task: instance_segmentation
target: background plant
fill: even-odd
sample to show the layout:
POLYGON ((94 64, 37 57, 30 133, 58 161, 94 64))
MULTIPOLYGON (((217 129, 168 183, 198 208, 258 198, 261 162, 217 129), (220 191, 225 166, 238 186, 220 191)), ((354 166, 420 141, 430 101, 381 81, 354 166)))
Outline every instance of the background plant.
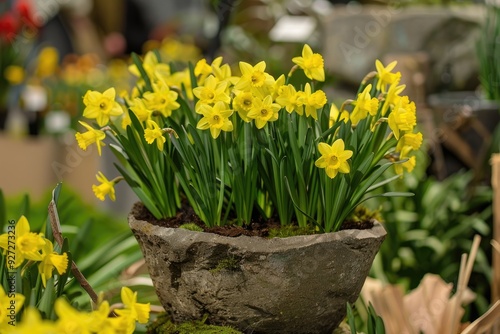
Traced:
MULTIPOLYGON (((385 186, 382 191, 409 191, 415 194, 415 197, 386 199, 382 201, 375 199, 367 203, 371 207, 380 209, 388 235, 375 259, 371 275, 385 283, 402 284, 406 291, 416 288, 424 276, 429 273, 438 274, 445 282, 456 283, 459 272, 461 254, 469 252, 474 235, 478 234, 483 237, 472 273, 469 286, 477 295, 473 303, 467 307, 467 315, 471 320, 487 311, 489 303, 488 299, 492 272, 490 262, 491 247, 489 243, 491 239, 492 209, 492 190, 489 185, 476 183, 473 171, 461 171, 441 181, 425 175, 425 162, 415 172, 404 179, 385 186)), ((425 152, 421 151, 418 157, 425 161, 425 152)))

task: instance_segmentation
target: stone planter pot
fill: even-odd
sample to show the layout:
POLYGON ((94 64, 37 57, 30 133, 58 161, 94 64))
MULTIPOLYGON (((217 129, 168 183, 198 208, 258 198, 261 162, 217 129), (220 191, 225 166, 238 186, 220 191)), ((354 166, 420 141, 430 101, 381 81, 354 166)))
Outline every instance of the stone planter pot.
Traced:
POLYGON ((370 230, 345 230, 334 233, 269 239, 243 236, 232 238, 209 233, 162 227, 137 219, 130 213, 129 225, 139 243, 160 301, 175 321, 198 320, 207 314, 210 324, 229 325, 247 333, 331 333, 345 317, 347 301, 353 303, 357 298, 376 254, 387 233, 378 222, 370 230))

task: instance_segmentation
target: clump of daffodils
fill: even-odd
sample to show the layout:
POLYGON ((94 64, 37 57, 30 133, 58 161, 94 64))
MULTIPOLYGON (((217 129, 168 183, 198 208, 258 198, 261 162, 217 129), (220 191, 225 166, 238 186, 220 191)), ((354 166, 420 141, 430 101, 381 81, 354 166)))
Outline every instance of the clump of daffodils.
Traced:
POLYGON ((357 95, 338 106, 330 102, 323 90, 316 88, 325 78, 323 57, 305 44, 301 55, 291 59, 294 64, 287 75, 273 76, 267 72, 265 60, 252 64, 240 61, 237 72, 220 57, 209 63, 205 58, 182 69, 172 68, 157 52, 148 52, 142 60, 136 55, 129 71, 137 78, 136 85, 130 91, 117 94, 112 87, 104 92, 88 91, 83 98, 87 121, 81 123, 87 131, 75 134, 79 145, 84 151, 91 145, 96 144, 100 153, 105 140, 121 163, 117 166, 120 176, 110 181, 100 172, 97 177, 100 184, 93 186, 96 197, 115 199, 113 186, 122 179, 128 183, 152 214, 158 218, 173 217, 180 208, 182 198, 186 198, 200 218, 209 226, 231 224, 248 225, 256 212, 268 218, 277 215, 282 225, 314 225, 323 232, 337 231, 344 221, 367 196, 391 196, 372 191, 412 170, 416 164, 414 153, 422 145, 422 134, 414 130, 417 124, 415 104, 402 94, 405 86, 400 84, 401 74, 393 71, 396 61, 385 66, 377 59, 374 72, 370 73, 360 85, 357 95), (289 79, 300 69, 309 81, 292 84, 289 79), (386 171, 392 166, 397 175, 388 177, 386 171))
MULTIPOLYGON (((121 303, 112 305, 101 297, 95 299, 94 309, 87 311, 78 309, 67 300, 66 288, 72 263, 67 240, 63 241, 63 246, 55 245, 43 234, 32 231, 29 221, 25 216, 21 216, 18 221, 9 220, 6 229, 6 233, 0 235, 0 247, 2 251, 0 258, 0 333, 64 333, 134 333, 137 323, 145 324, 149 321, 150 305, 137 302, 137 293, 126 287, 121 288, 121 303)), ((47 228, 47 234, 52 234, 51 230, 47 228)))
POLYGON ((121 288, 121 295, 122 303, 118 305, 110 305, 108 301, 102 300, 94 311, 84 311, 76 309, 72 306, 62 297, 57 299, 54 304, 56 320, 44 319, 38 309, 32 306, 27 306, 21 311, 25 298, 20 294, 8 294, 0 285, 0 332, 5 333, 33 333, 33 329, 38 333, 116 333, 134 333, 137 323, 145 324, 149 321, 150 305, 137 302, 137 293, 126 287, 121 288), (11 305, 15 306, 15 312, 9 312, 11 305), (17 322, 16 317, 10 315, 20 315, 21 320, 17 322))

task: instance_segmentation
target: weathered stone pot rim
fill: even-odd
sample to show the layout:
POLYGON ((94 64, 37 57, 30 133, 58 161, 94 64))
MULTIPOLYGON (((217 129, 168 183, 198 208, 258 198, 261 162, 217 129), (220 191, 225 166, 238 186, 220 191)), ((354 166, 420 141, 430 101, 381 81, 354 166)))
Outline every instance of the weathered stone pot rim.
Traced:
POLYGON ((246 236, 231 237, 205 232, 200 232, 184 229, 159 226, 143 220, 139 220, 129 213, 129 225, 132 230, 144 230, 146 228, 150 234, 160 237, 169 236, 175 233, 177 237, 181 239, 188 238, 193 239, 193 241, 205 242, 222 243, 242 247, 242 245, 251 245, 253 251, 259 251, 270 252, 276 251, 280 249, 297 248, 306 247, 313 244, 330 242, 334 240, 338 240, 347 243, 354 239, 358 240, 379 238, 386 235, 386 231, 380 222, 376 221, 371 229, 348 229, 335 232, 309 235, 304 235, 281 238, 278 237, 270 239, 246 236))

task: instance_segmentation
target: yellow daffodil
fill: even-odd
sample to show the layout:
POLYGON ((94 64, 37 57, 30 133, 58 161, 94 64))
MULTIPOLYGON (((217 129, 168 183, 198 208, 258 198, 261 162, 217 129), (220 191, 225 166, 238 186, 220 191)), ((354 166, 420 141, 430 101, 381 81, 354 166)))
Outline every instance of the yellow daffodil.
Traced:
POLYGON ((168 82, 172 74, 171 75, 171 70, 169 65, 167 64, 161 63, 156 65, 154 69, 152 81, 155 83, 160 82, 168 82))
MULTIPOLYGON (((143 59, 142 66, 144 69, 149 78, 153 78, 154 76, 154 71, 155 67, 159 64, 158 59, 154 53, 154 52, 150 51, 148 52, 147 52, 143 59)), ((133 64, 129 66, 129 71, 135 76, 139 78, 141 78, 141 74, 139 70, 135 64, 133 64)))
POLYGON ((40 275, 41 275, 43 286, 46 287, 46 282, 52 275, 54 267, 60 275, 66 272, 68 265, 68 257, 66 253, 60 254, 54 251, 52 242, 46 238, 45 243, 41 250, 43 258, 38 265, 40 275))
POLYGON ((238 113, 238 114, 242 120, 246 122, 250 122, 251 118, 248 117, 248 113, 251 109, 253 105, 253 101, 254 97, 252 93, 249 91, 244 91, 237 93, 233 100, 233 107, 238 113))
POLYGON ((117 314, 127 316, 129 316, 140 323, 144 324, 148 322, 150 313, 150 303, 145 304, 141 303, 137 303, 137 292, 133 292, 130 288, 126 287, 122 287, 121 292, 121 298, 122 302, 125 306, 125 310, 116 310, 117 314), (128 314, 126 313, 131 312, 128 314))
POLYGON ((416 165, 416 157, 414 156, 409 157, 409 153, 413 150, 411 146, 404 146, 401 150, 399 156, 399 160, 403 160, 408 159, 408 160, 402 163, 398 164, 394 164, 394 168, 396 173, 400 175, 402 175, 405 168, 409 173, 413 170, 416 165))
POLYGON ((248 114, 248 117, 255 120, 255 124, 258 129, 263 128, 268 122, 272 122, 277 120, 281 107, 278 103, 273 103, 272 98, 269 94, 262 100, 257 98, 253 100, 253 104, 251 109, 248 114))
POLYGON ((218 82, 216 78, 212 74, 206 78, 203 86, 199 86, 193 89, 193 94, 199 99, 195 106, 195 111, 201 114, 200 107, 205 104, 213 105, 219 101, 229 104, 231 100, 228 94, 226 94, 227 82, 218 82))
POLYGON ((227 64, 222 64, 223 57, 217 57, 212 63, 211 65, 213 73, 213 74, 217 79, 220 82, 227 82, 229 87, 229 85, 235 85, 236 83, 239 79, 239 77, 235 76, 232 75, 231 67, 227 64))
POLYGON ((116 93, 114 88, 108 88, 105 92, 101 93, 96 91, 87 91, 83 99, 85 106, 86 106, 83 112, 83 116, 89 119, 95 119, 100 127, 104 126, 109 122, 110 116, 116 116, 121 115, 123 111, 120 105, 115 101, 115 97, 116 93))
POLYGON ((399 80, 401 76, 400 72, 394 73, 390 73, 395 67, 397 65, 397 61, 394 61, 387 65, 386 67, 377 59, 375 63, 377 71, 377 76, 378 80, 377 82, 376 89, 381 91, 382 93, 386 93, 386 85, 388 84, 390 85, 399 80))
POLYGON ((55 324, 57 329, 57 333, 64 334, 72 334, 76 333, 83 334, 88 334, 92 333, 90 328, 92 325, 92 318, 89 313, 81 312, 75 309, 63 298, 59 298, 55 301, 54 308, 55 312, 58 318, 55 324))
POLYGON ((393 132, 396 139, 399 139, 400 135, 400 131, 412 131, 416 123, 416 110, 415 106, 413 102, 409 102, 408 97, 405 96, 399 99, 398 103, 390 114, 388 118, 388 122, 389 126, 393 132))
MULTIPOLYGON (((58 333, 54 322, 42 318, 39 311, 34 307, 30 306, 23 311, 22 320, 20 323, 16 323, 14 334, 37 334, 58 333)), ((9 325, 12 331, 13 327, 9 325)), ((8 333, 7 331, 4 333, 8 333)))
POLYGON ((159 111, 165 118, 171 116, 172 112, 180 107, 179 103, 176 101, 178 97, 178 93, 174 91, 170 90, 169 86, 164 83, 160 82, 157 84, 153 84, 153 92, 146 92, 143 96, 146 102, 146 107, 153 110, 159 111))
POLYGON ((24 304, 25 298, 24 296, 18 293, 6 293, 1 284, 0 287, 0 329, 5 329, 15 327, 9 324, 9 322, 14 321, 15 322, 16 316, 19 312, 24 304))
POLYGON ((344 121, 346 124, 349 120, 349 113, 345 110, 343 110, 341 114, 340 112, 334 103, 332 103, 330 109, 330 113, 329 117, 330 123, 329 121, 330 127, 335 123, 339 121, 344 121))
POLYGON ((353 151, 344 149, 345 145, 343 139, 337 139, 331 146, 326 143, 318 143, 318 149, 322 156, 316 160, 315 165, 319 168, 325 168, 326 175, 333 179, 339 172, 344 173, 350 173, 350 167, 347 161, 353 155, 353 151))
POLYGON ((401 151, 403 147, 408 146, 412 148, 414 150, 418 150, 422 144, 423 138, 423 137, 422 133, 418 132, 416 133, 407 133, 402 136, 398 142, 396 149, 396 151, 401 151))
POLYGON ((125 129, 132 124, 131 119, 128 111, 127 111, 123 113, 122 119, 121 126, 123 130, 127 130, 125 129))
POLYGON ((15 251, 14 264, 7 262, 8 268, 16 268, 20 266, 25 259, 36 261, 41 261, 43 258, 40 252, 46 241, 41 234, 30 232, 30 226, 26 216, 21 216, 16 224, 14 233, 7 233, 0 235, 0 248, 4 249, 5 253, 15 251))
POLYGON ((327 102, 326 94, 322 90, 318 90, 313 93, 310 84, 307 82, 304 88, 303 94, 300 95, 299 100, 304 106, 306 117, 312 116, 316 121, 318 118, 317 114, 317 110, 322 108, 327 102))
POLYGON ((303 108, 300 108, 303 104, 300 99, 301 95, 296 90, 294 86, 290 84, 282 87, 280 94, 276 99, 276 101, 281 107, 285 108, 288 113, 292 113, 294 111, 301 115, 303 114, 303 108))
POLYGON ((92 189, 96 197, 102 201, 106 200, 104 199, 107 194, 111 200, 115 202, 115 191, 114 187, 117 182, 123 178, 119 177, 118 177, 113 180, 109 181, 103 174, 102 172, 97 172, 99 173, 96 175, 96 179, 102 184, 96 185, 92 185, 92 189))
POLYGON ((85 122, 79 121, 80 124, 85 127, 88 131, 84 133, 77 132, 75 135, 78 145, 82 150, 86 151, 87 147, 95 143, 97 146, 99 156, 101 156, 101 147, 106 145, 102 142, 106 136, 104 132, 100 130, 93 128, 85 122))
POLYGON ((135 97, 130 106, 130 110, 132 111, 139 121, 144 122, 145 122, 150 119, 152 114, 152 110, 146 106, 146 104, 145 100, 139 97, 135 97))
POLYGON ((131 319, 125 319, 121 316, 117 317, 109 317, 110 311, 110 306, 108 301, 102 301, 99 305, 97 309, 93 311, 89 314, 90 319, 89 326, 89 330, 93 333, 105 334, 126 333, 132 333, 135 328, 135 320, 131 319), (127 321, 125 325, 119 325, 125 321, 123 320, 127 321), (120 318, 120 321, 116 321, 114 320, 120 318), (133 327, 130 327, 130 323, 132 323, 133 327))
POLYGON ((383 118, 386 114, 389 107, 393 107, 397 102, 397 98, 398 100, 400 98, 399 94, 403 93, 402 92, 406 87, 406 85, 399 85, 399 79, 395 81, 390 85, 384 100, 383 106, 381 111, 381 115, 383 118))
POLYGON ((296 57, 292 58, 292 61, 304 70, 305 75, 312 80, 325 81, 324 65, 324 61, 322 56, 318 53, 313 53, 313 52, 309 45, 305 44, 302 51, 302 57, 296 57))
POLYGON ((164 150, 163 149, 164 143, 166 142, 166 138, 163 136, 163 132, 161 128, 159 127, 157 123, 152 120, 148 120, 147 123, 147 127, 144 131, 144 135, 145 139, 148 144, 152 144, 156 141, 157 146, 160 151, 164 150))
POLYGON ((354 108, 350 117, 351 121, 353 125, 357 125, 360 121, 366 118, 369 114, 373 116, 376 115, 379 103, 378 99, 370 96, 370 92, 372 88, 371 83, 364 88, 362 92, 358 94, 356 101, 353 102, 354 108))
POLYGON ((236 90, 243 90, 256 89, 268 86, 272 83, 272 78, 269 74, 265 72, 266 66, 266 62, 262 61, 253 66, 248 63, 244 62, 239 63, 240 70, 242 75, 236 84, 235 87, 236 90))
POLYGON ((207 62, 205 58, 203 58, 197 62, 194 68, 194 73, 195 75, 198 79, 198 84, 203 84, 206 78, 213 72, 212 67, 207 62))
POLYGON ((12 85, 17 85, 23 82, 24 78, 25 78, 26 74, 23 68, 23 67, 15 65, 10 65, 5 68, 3 75, 8 82, 12 85))
POLYGON ((211 134, 214 139, 218 137, 221 131, 225 131, 228 132, 233 130, 233 125, 229 118, 232 115, 233 111, 229 109, 225 103, 219 100, 213 107, 209 105, 202 105, 200 110, 203 114, 203 118, 201 118, 197 125, 197 129, 204 130, 209 129, 211 134))
POLYGON ((59 59, 59 54, 56 48, 52 47, 44 47, 40 52, 38 56, 37 62, 37 66, 35 72, 37 77, 42 78, 47 77, 53 75, 56 71, 58 67, 59 59))

